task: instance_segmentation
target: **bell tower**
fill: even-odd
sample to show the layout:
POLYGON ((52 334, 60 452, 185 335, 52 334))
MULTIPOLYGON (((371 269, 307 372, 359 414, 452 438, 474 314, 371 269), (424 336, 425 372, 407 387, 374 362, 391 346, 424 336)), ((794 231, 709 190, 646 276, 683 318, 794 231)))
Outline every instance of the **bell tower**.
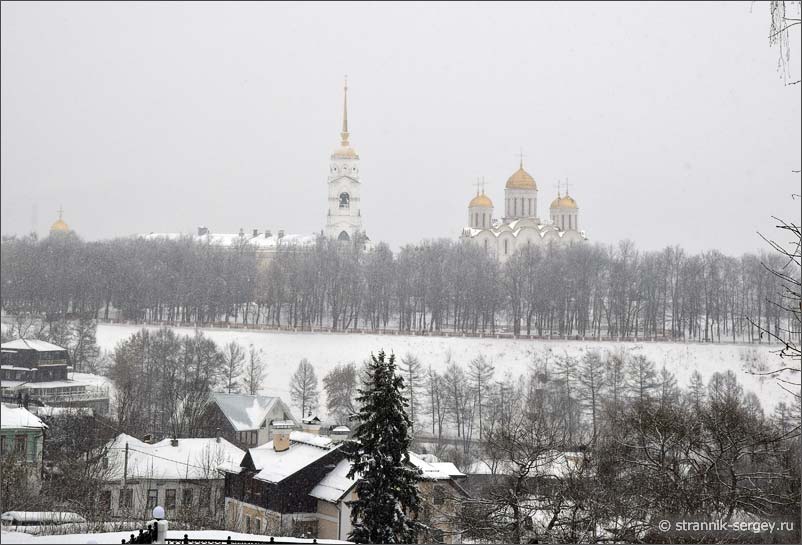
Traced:
POLYGON ((361 212, 361 184, 359 180, 359 157, 356 151, 350 145, 349 138, 347 112, 347 76, 344 86, 343 121, 340 146, 331 154, 328 181, 328 208, 325 232, 327 237, 345 241, 352 241, 356 232, 363 232, 361 212))

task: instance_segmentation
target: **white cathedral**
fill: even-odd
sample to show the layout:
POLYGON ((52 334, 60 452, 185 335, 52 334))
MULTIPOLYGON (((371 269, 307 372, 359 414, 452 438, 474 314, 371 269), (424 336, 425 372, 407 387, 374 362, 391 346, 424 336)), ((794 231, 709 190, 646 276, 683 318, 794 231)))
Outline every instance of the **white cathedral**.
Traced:
POLYGON ((566 192, 562 196, 558 188, 557 196, 550 205, 550 219, 548 223, 541 221, 537 213, 538 188, 534 179, 523 167, 522 157, 519 169, 508 178, 505 188, 504 215, 500 220, 493 217, 494 207, 490 198, 481 189, 468 204, 468 226, 463 229, 461 239, 481 245, 487 252, 496 256, 500 261, 504 261, 520 247, 527 244, 545 245, 551 242, 562 243, 571 243, 587 240, 585 233, 579 229, 579 209, 576 201, 566 192))

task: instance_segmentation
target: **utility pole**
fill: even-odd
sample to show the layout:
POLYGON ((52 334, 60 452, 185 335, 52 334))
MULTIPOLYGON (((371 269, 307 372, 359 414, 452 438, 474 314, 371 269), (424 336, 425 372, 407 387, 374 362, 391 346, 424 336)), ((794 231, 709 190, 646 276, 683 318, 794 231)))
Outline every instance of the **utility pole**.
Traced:
POLYGON ((124 464, 123 489, 125 490, 127 482, 127 469, 129 450, 129 445, 127 441, 125 445, 124 464))

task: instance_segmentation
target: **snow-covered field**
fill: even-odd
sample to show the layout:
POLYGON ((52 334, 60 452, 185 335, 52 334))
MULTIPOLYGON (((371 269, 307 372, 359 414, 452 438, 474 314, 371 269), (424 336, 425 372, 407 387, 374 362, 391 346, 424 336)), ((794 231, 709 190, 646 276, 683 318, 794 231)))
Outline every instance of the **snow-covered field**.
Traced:
MULTIPOLYGON (((780 400, 790 401, 790 395, 781 389, 773 379, 758 377, 747 372, 748 362, 764 363, 768 369, 779 367, 778 357, 771 353, 775 348, 764 345, 657 343, 619 343, 583 341, 553 341, 482 338, 432 337, 333 333, 303 333, 205 329, 203 333, 221 345, 233 340, 247 347, 251 344, 262 349, 268 366, 262 394, 280 396, 290 404, 289 387, 290 379, 300 360, 305 357, 313 364, 321 384, 321 417, 325 416, 325 398, 322 392, 322 377, 337 364, 362 361, 381 349, 400 357, 408 353, 416 354, 424 366, 443 371, 450 352, 452 360, 464 365, 480 354, 492 361, 500 378, 506 371, 516 376, 526 372, 534 357, 547 351, 579 357, 587 350, 609 351, 623 349, 632 354, 642 354, 654 361, 658 369, 664 365, 675 374, 679 385, 686 386, 693 371, 698 370, 705 379, 717 371, 734 370, 746 390, 756 392, 768 414, 780 400)), ((97 342, 104 349, 109 350, 140 328, 136 326, 100 324, 97 330, 97 342)), ((193 329, 175 328, 179 334, 192 334, 193 329)))

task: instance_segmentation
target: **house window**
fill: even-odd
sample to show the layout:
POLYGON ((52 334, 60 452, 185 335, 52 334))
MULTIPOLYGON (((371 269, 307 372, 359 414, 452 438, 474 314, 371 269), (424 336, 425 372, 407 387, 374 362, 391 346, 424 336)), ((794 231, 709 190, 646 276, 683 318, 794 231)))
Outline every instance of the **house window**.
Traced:
POLYGON ((27 437, 24 435, 16 435, 15 438, 14 453, 20 456, 25 456, 26 452, 26 448, 27 444, 26 443, 27 437))
POLYGON ((119 510, 128 510, 132 508, 133 489, 121 489, 119 496, 119 510))
POLYGON ((295 520, 293 523, 292 535, 296 537, 313 538, 317 538, 317 520, 295 520))
POLYGON ((200 490, 199 497, 199 507, 209 507, 211 495, 211 489, 209 486, 205 486, 200 490))
POLYGON ((101 492, 100 496, 99 505, 101 512, 107 512, 111 511, 112 502, 111 495, 111 490, 106 490, 101 492))
POLYGON ((245 533, 250 533, 251 529, 251 517, 247 515, 245 517, 245 533))
POLYGON ((150 510, 151 509, 155 508, 158 502, 158 489, 148 489, 147 495, 147 499, 146 508, 150 510))
POLYGON ((445 501, 445 492, 441 486, 435 486, 433 490, 433 494, 432 499, 434 505, 443 505, 445 501))
POLYGON ((184 507, 188 507, 192 505, 193 495, 193 490, 190 488, 184 488, 182 491, 182 504, 184 507))
POLYGON ((165 497, 165 508, 168 510, 174 510, 176 506, 176 489, 167 489, 165 497))
POLYGON ((255 521, 255 529, 256 533, 260 533, 261 531, 261 520, 260 518, 256 518, 255 521))

